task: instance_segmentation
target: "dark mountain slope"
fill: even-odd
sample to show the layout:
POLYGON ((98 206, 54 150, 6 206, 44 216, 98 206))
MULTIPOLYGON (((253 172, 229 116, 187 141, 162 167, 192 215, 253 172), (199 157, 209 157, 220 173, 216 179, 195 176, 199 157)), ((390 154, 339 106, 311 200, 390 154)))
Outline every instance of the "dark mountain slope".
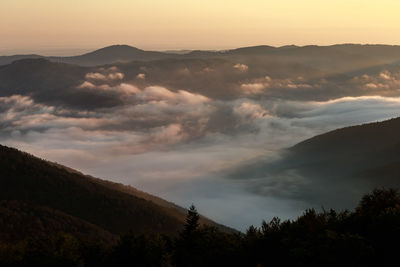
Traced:
POLYGON ((11 148, 0 146, 0 192, 1 200, 25 202, 29 205, 42 206, 54 209, 98 226, 114 234, 118 234, 130 231, 137 233, 147 229, 169 234, 175 234, 181 229, 186 214, 174 207, 161 206, 151 201, 122 190, 118 190, 119 185, 101 181, 82 175, 77 172, 69 171, 64 168, 11 148))
POLYGON ((380 122, 372 123, 335 130, 312 138, 298 144, 284 151, 279 159, 267 162, 261 161, 241 167, 232 174, 232 178, 248 180, 249 188, 255 192, 264 195, 274 195, 278 197, 291 198, 306 202, 307 206, 335 208, 341 209, 346 208, 354 208, 359 198, 367 192, 380 187, 387 187, 400 188, 400 118, 380 122))
POLYGON ((312 194, 318 195, 324 199, 331 198, 328 203, 339 208, 349 207, 362 194, 376 187, 400 187, 400 178, 399 174, 400 166, 400 118, 384 121, 339 129, 307 140, 289 149, 287 156, 277 164, 296 171, 309 180, 308 186, 301 186, 312 194), (330 195, 329 191, 334 191, 337 195, 330 195))
MULTIPOLYGON (((183 222, 186 218, 187 210, 171 202, 169 202, 161 198, 137 189, 131 186, 126 185, 96 178, 88 175, 85 175, 80 172, 75 170, 56 163, 48 162, 54 165, 67 171, 73 173, 83 176, 87 179, 105 186, 108 188, 124 193, 149 201, 159 206, 166 208, 171 211, 169 215, 174 217, 183 222)), ((234 230, 227 227, 223 225, 218 224, 207 218, 203 216, 200 216, 199 224, 204 224, 208 225, 215 226, 224 231, 230 232, 234 230)))

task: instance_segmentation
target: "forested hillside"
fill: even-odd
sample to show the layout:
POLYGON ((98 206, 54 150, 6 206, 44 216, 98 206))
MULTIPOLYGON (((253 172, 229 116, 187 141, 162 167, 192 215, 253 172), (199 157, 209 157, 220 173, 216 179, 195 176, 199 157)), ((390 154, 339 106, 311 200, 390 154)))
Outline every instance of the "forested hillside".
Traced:
MULTIPOLYGON (((102 228, 113 234, 121 234, 129 231, 136 233, 148 230, 175 235, 182 227, 185 215, 185 210, 177 206, 129 187, 93 178, 59 165, 45 161, 11 148, 0 146, 0 153, 0 195, 5 204, 15 201, 24 207, 24 203, 38 207, 38 211, 44 207, 64 213, 102 228)), ((202 223, 215 224, 209 220, 202 218, 202 223)))
POLYGON ((282 221, 278 218, 262 223, 261 227, 250 226, 246 233, 222 232, 215 227, 199 226, 199 215, 193 205, 188 212, 185 224, 178 236, 173 237, 152 231, 147 231, 140 234, 130 233, 125 234, 116 239, 109 237, 109 243, 105 243, 101 237, 89 238, 87 233, 95 233, 94 228, 88 228, 84 223, 76 222, 69 226, 70 231, 61 231, 51 234, 41 235, 43 227, 50 227, 57 232, 63 224, 72 223, 71 218, 39 208, 25 210, 27 206, 11 202, 6 205, 2 202, 0 208, 2 219, 0 226, 6 228, 9 232, 0 234, 0 265, 5 266, 215 266, 388 266, 397 260, 397 241, 400 237, 400 194, 395 190, 378 189, 363 197, 354 212, 344 211, 340 212, 333 210, 318 212, 313 209, 306 210, 297 220, 282 221), (37 232, 26 232, 26 227, 5 221, 16 220, 26 223, 37 232), (10 242, 10 236, 14 233, 28 235, 24 240, 10 242), (88 231, 84 236, 79 231, 88 231), (45 214, 51 214, 49 219, 45 214), (72 230, 74 224, 78 227, 72 230))

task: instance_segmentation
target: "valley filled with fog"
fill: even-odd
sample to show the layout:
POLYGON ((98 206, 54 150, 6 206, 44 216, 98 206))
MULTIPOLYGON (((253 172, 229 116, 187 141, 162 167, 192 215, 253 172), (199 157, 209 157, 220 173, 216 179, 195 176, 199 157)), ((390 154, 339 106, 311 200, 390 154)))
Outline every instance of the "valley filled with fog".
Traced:
MULTIPOLYGON (((306 184, 311 191, 313 186, 308 177, 294 170, 267 176, 255 170, 261 166, 272 166, 285 156, 285 150, 308 138, 339 128, 398 117, 400 110, 400 64, 388 55, 381 55, 380 51, 362 53, 351 47, 325 47, 329 53, 324 54, 321 47, 284 47, 272 52, 258 48, 244 51, 217 53, 194 52, 190 55, 165 55, 147 60, 123 62, 97 66, 89 64, 75 65, 41 59, 25 59, 0 66, 0 143, 12 146, 48 160, 57 162, 96 177, 131 185, 139 189, 164 198, 184 207, 194 203, 201 213, 220 223, 242 230, 253 224, 278 216, 284 219, 298 217, 306 207, 320 208, 330 202, 320 201, 299 190, 299 185, 306 184), (26 75, 26 82, 19 82, 18 75, 26 75)), ((350 202, 347 208, 354 208, 350 202)))

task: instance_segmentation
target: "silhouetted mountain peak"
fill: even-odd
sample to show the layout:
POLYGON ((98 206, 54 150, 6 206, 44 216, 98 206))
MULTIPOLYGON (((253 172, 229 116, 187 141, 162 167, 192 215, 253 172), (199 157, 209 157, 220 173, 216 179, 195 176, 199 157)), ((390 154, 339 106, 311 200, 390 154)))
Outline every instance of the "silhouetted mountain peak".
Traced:
POLYGON ((146 51, 127 45, 112 45, 94 51, 83 55, 81 56, 98 55, 104 55, 108 54, 117 55, 121 55, 125 56, 126 54, 137 53, 142 53, 146 51))

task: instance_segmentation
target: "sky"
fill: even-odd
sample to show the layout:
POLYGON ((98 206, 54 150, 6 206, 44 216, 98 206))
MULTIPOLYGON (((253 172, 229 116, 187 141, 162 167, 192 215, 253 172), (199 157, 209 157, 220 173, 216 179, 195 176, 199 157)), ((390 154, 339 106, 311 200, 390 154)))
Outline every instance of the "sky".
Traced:
POLYGON ((311 0, 284 0, 278 1, 264 0, 232 1, 214 0, 154 0, 148 1, 126 0, 1 0, 0 5, 0 15, 2 22, 0 26, 0 53, 5 54, 37 52, 45 54, 76 54, 113 44, 127 44, 146 49, 160 50, 177 49, 223 49, 264 44, 278 46, 290 44, 302 45, 311 44, 327 45, 337 43, 365 43, 400 44, 400 18, 398 14, 400 2, 396 0, 337 0, 333 1, 311 0))
MULTIPOLYGON (((0 143, 18 148, 43 158, 63 164, 94 176, 131 185, 186 207, 194 202, 201 213, 219 222, 243 230, 273 217, 296 218, 304 209, 321 203, 296 200, 283 196, 296 190, 296 182, 304 178, 292 173, 286 177, 253 177, 254 171, 248 168, 254 160, 262 164, 278 159, 285 149, 307 138, 341 127, 397 117, 400 111, 400 65, 392 63, 398 59, 391 50, 355 55, 352 46, 334 53, 318 53, 276 61, 266 57, 235 57, 222 60, 169 60, 161 62, 136 62, 86 68, 59 64, 51 65, 52 72, 47 72, 50 62, 34 61, 29 66, 42 75, 31 75, 31 83, 21 83, 15 77, 26 71, 25 60, 13 65, 16 69, 4 67, 0 86, 0 143), (271 192, 282 192, 281 195, 261 195, 253 189, 266 183, 271 192), (235 172, 252 179, 236 179, 235 172)), ((0 54, 37 53, 48 55, 64 55, 77 54, 114 44, 126 44, 149 50, 204 49, 224 49, 264 44, 273 46, 348 43, 374 43, 400 45, 400 1, 396 0, 276 1, 262 0, 232 1, 212 0, 150 0, 146 1, 124 0, 0 0, 0 54)))

